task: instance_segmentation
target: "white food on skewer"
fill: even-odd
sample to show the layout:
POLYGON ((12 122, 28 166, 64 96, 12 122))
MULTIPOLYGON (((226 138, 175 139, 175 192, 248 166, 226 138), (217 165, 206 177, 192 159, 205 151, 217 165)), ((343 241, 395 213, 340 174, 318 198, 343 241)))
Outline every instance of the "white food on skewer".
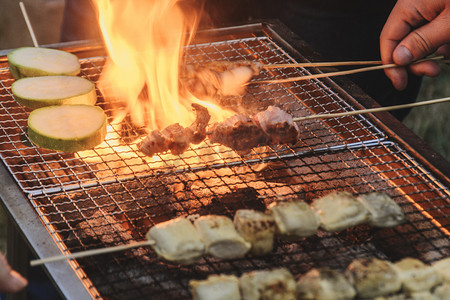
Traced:
POLYGON ((191 263, 196 259, 202 256, 205 252, 205 246, 200 235, 196 229, 192 224, 191 221, 184 217, 179 217, 168 221, 157 224, 150 229, 147 234, 147 239, 155 242, 156 243, 152 246, 157 254, 161 257, 169 261, 179 262, 185 264, 191 263))
POLYGON ((243 300, 292 300, 296 299, 295 291, 296 285, 293 275, 285 268, 278 268, 280 269, 255 271, 243 274, 240 278, 240 287, 243 300))
POLYGON ((448 257, 437 261, 432 264, 433 269, 437 271, 440 275, 444 282, 450 282, 450 256, 448 257))
POLYGON ((437 299, 442 300, 449 300, 450 298, 450 282, 446 282, 441 285, 435 288, 433 292, 433 295, 437 297, 437 299))
POLYGON ((241 209, 236 211, 233 222, 237 231, 245 240, 251 244, 250 253, 258 256, 270 253, 273 249, 274 240, 276 229, 275 221, 273 217, 265 213, 249 209, 241 209))
POLYGON ((426 291, 439 284, 442 280, 439 274, 435 269, 430 266, 425 264, 421 261, 415 258, 407 257, 395 263, 394 265, 399 275, 402 282, 402 287, 405 292, 413 292, 426 291))
POLYGON ((192 280, 188 283, 194 300, 240 300, 241 298, 239 287, 239 280, 236 276, 230 275, 211 275, 205 280, 192 280))
POLYGON ((369 212, 369 219, 368 224, 373 226, 380 227, 392 227, 398 225, 402 223, 406 220, 406 216, 398 204, 393 201, 386 193, 380 192, 371 192, 373 193, 363 194, 358 196, 357 198, 364 206, 369 212))
POLYGON ((237 232, 231 219, 225 216, 213 215, 208 215, 200 217, 193 222, 205 245, 207 253, 217 258, 226 259, 230 259, 243 257, 251 248, 251 244, 248 242, 237 232))
POLYGON ((320 224, 320 219, 310 205, 302 201, 279 201, 273 203, 268 206, 269 211, 271 212, 276 222, 278 233, 283 236, 289 238, 304 237, 312 235, 316 233, 320 224))
POLYGON ((361 298, 371 298, 390 294, 399 291, 402 283, 398 274, 394 266, 391 262, 374 258, 364 258, 360 259, 356 259, 352 261, 347 268, 346 275, 357 291, 357 296, 361 298))
POLYGON ((319 215, 321 228, 327 231, 340 231, 349 227, 364 223, 368 220, 369 214, 367 210, 351 193, 343 191, 333 192, 327 195, 313 201, 312 207, 316 212, 319 215))
POLYGON ((353 299, 357 293, 353 287, 343 274, 328 268, 322 268, 316 269, 314 268, 299 278, 297 282, 296 291, 298 299, 319 300, 328 300, 332 299, 339 300, 353 299))

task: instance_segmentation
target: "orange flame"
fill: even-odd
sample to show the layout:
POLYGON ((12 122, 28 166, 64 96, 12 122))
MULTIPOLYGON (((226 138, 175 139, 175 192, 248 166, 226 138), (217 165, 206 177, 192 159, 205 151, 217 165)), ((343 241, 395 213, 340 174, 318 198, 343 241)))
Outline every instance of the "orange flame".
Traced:
POLYGON ((179 67, 183 57, 183 48, 189 41, 197 26, 197 13, 180 6, 180 0, 93 0, 98 11, 99 23, 108 52, 108 59, 103 70, 98 86, 105 98, 113 104, 114 123, 120 122, 125 116, 129 114, 133 123, 138 126, 146 126, 150 129, 160 129, 174 123, 179 123, 183 126, 189 126, 195 118, 191 108, 191 103, 198 102, 196 98, 182 99, 179 92, 179 67))

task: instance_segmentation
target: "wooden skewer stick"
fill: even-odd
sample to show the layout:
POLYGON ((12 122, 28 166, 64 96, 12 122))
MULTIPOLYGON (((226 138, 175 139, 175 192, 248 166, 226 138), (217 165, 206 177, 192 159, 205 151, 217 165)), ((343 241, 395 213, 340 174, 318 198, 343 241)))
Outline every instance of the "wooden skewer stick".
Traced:
POLYGON ((328 67, 343 66, 364 65, 381 65, 383 61, 348 61, 344 62, 319 62, 301 63, 297 63, 275 64, 267 64, 263 66, 263 68, 268 69, 284 68, 307 67, 328 67))
POLYGON ((450 97, 444 97, 446 98, 441 98, 430 100, 411 103, 391 106, 375 108, 358 110, 346 112, 339 113, 323 114, 319 114, 311 115, 303 117, 298 117, 292 119, 295 122, 312 119, 320 119, 340 117, 360 114, 380 112, 385 111, 389 111, 401 109, 421 106, 440 103, 450 101, 450 97))
MULTIPOLYGON (((246 84, 254 84, 277 83, 283 83, 304 80, 320 78, 336 76, 348 75, 363 72, 383 69, 390 68, 399 67, 399 65, 393 64, 385 64, 383 65, 373 66, 355 69, 343 71, 340 71, 325 73, 310 75, 295 77, 285 78, 281 79, 261 80, 251 81, 246 84)), ((437 56, 433 57, 421 59, 411 63, 414 64, 426 61, 434 60, 442 60, 444 56, 437 56)))
POLYGON ((33 42, 33 44, 35 47, 39 47, 35 34, 27 13, 24 3, 21 1, 20 0, 19 5, 21 10, 27 26, 29 32, 33 42))
POLYGON ((116 252, 138 247, 145 246, 150 246, 155 244, 155 242, 151 240, 144 240, 146 241, 137 242, 125 245, 120 245, 112 247, 82 251, 66 255, 55 256, 42 259, 33 260, 30 262, 30 266, 36 266, 48 263, 53 262, 69 259, 73 259, 82 257, 91 256, 108 253, 116 252))

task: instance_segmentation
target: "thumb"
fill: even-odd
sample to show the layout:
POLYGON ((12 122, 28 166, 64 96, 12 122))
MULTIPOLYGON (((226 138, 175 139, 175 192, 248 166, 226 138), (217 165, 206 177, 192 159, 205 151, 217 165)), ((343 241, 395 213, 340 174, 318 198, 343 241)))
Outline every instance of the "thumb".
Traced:
POLYGON ((396 64, 403 65, 409 64, 413 61, 424 57, 433 53, 436 49, 445 44, 450 42, 450 30, 442 30, 442 28, 450 28, 450 14, 447 12, 439 14, 434 20, 416 29, 407 35, 399 44, 395 49, 393 53, 393 59, 396 64))

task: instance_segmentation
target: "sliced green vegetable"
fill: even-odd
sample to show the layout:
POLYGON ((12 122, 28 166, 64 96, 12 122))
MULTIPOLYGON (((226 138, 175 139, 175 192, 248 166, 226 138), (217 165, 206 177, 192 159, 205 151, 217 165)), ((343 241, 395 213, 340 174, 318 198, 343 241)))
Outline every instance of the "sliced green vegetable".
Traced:
POLYGON ((11 73, 16 80, 25 77, 31 77, 57 75, 76 75, 80 73, 80 64, 77 56, 66 51, 46 48, 30 47, 24 47, 13 50, 7 54, 9 67, 11 73))
POLYGON ((42 77, 37 77, 23 78, 16 81, 12 84, 11 89, 15 97, 16 101, 25 106, 33 109, 46 106, 70 104, 80 104, 93 105, 97 102, 97 97, 94 83, 84 78, 75 76, 44 76, 42 77))
POLYGON ((61 105, 59 106, 50 106, 37 109, 31 112, 28 119, 28 136, 33 143, 43 148, 67 152, 75 152, 90 149, 102 143, 106 135, 107 118, 103 110, 99 106, 81 105, 61 105))

